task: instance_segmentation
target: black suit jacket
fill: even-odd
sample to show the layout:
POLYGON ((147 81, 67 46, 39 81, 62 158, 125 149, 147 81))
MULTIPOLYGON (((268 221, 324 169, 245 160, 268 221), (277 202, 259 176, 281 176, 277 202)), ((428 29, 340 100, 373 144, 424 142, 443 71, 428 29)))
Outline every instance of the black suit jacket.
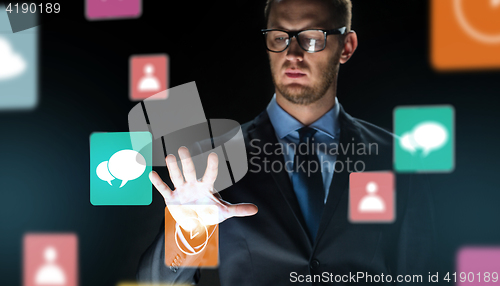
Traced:
MULTIPOLYGON (((219 274, 222 285, 290 285, 297 277, 306 279, 308 275, 326 275, 330 278, 336 275, 349 275, 349 281, 334 284, 359 284, 368 280, 362 279, 354 282, 351 277, 359 272, 372 275, 392 275, 393 282, 399 275, 421 275, 424 283, 428 281, 428 272, 434 270, 431 257, 434 245, 434 237, 431 194, 420 175, 398 175, 396 179, 396 221, 389 224, 352 224, 348 219, 349 174, 354 170, 354 162, 363 161, 357 165, 358 172, 362 165, 365 171, 392 170, 393 135, 378 127, 350 116, 341 107, 339 115, 341 147, 338 151, 337 161, 344 164, 343 170, 336 168, 315 242, 309 241, 305 228, 305 223, 288 175, 284 169, 280 172, 266 172, 264 168, 277 161, 283 164, 283 154, 267 155, 262 151, 265 143, 268 152, 278 142, 267 112, 263 112, 252 121, 242 125, 249 163, 249 171, 243 179, 220 193, 224 199, 232 203, 249 202, 258 205, 259 211, 254 217, 232 218, 220 224, 219 250, 220 256, 219 274), (365 145, 365 152, 360 151, 361 144, 365 145)), ((179 268, 174 265, 165 266, 164 247, 164 234, 162 230, 151 247, 143 255, 137 276, 138 280, 148 282, 161 281, 197 283, 200 271, 190 268, 179 268)), ((328 284, 323 276, 315 277, 322 280, 311 285, 328 284)))

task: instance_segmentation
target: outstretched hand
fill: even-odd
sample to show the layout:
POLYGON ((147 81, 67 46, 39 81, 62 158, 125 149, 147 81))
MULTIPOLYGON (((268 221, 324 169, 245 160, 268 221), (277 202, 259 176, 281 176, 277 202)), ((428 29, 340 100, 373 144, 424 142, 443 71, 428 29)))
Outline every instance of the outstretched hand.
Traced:
POLYGON ((181 147, 178 151, 182 166, 183 172, 178 167, 175 155, 170 154, 165 158, 170 177, 175 188, 173 192, 154 170, 150 175, 150 180, 163 197, 171 215, 182 228, 187 231, 191 231, 204 227, 198 223, 200 222, 205 225, 214 225, 232 217, 239 217, 250 216, 256 214, 258 210, 257 206, 249 203, 231 204, 221 199, 220 195, 214 190, 214 185, 218 172, 218 157, 216 153, 210 153, 207 160, 207 166, 205 173, 201 179, 197 180, 195 167, 191 157, 189 151, 186 147, 181 147), (211 206, 215 206, 218 212, 218 216, 212 215, 215 208, 211 206))

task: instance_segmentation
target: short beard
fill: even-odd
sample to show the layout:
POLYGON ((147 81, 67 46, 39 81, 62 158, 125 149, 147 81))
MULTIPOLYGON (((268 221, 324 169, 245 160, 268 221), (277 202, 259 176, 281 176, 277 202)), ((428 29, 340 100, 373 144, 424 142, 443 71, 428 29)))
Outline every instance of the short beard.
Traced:
POLYGON ((275 77, 280 74, 273 70, 271 64, 271 70, 273 82, 278 92, 287 100, 292 103, 300 105, 308 105, 316 102, 321 99, 325 96, 326 92, 334 82, 338 71, 339 57, 334 55, 330 61, 326 68, 322 74, 320 80, 318 84, 314 86, 295 86, 285 85, 278 83, 275 77))

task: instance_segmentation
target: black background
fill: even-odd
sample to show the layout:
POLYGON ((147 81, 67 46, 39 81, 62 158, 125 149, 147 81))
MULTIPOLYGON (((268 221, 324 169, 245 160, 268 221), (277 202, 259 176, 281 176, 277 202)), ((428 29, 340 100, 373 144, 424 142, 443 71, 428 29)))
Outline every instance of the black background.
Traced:
MULTIPOLYGON (((136 103, 129 101, 129 56, 137 54, 168 53, 170 60, 170 87, 195 80, 208 118, 228 118, 243 123, 252 119, 265 108, 274 92, 267 59, 261 40, 260 29, 264 28, 263 1, 144 1, 142 15, 139 19, 89 22, 84 18, 84 0, 61 2, 61 14, 44 14, 41 18, 39 77, 39 105, 32 112, 1 111, 0 116, 0 285, 22 285, 22 236, 28 232, 75 232, 79 239, 79 259, 80 285, 115 285, 120 281, 134 279, 139 257, 157 233, 163 216, 164 202, 155 190, 151 206, 119 207, 94 207, 89 202, 89 135, 95 131, 128 132, 127 114, 136 103)), ((354 116, 391 130, 393 109, 400 105, 452 104, 456 112, 456 168, 451 174, 430 174, 437 214, 439 251, 436 255, 442 272, 454 271, 455 252, 463 245, 500 245, 500 229, 498 225, 500 196, 498 159, 499 87, 500 72, 496 71, 437 73, 432 69, 429 59, 429 2, 420 0, 399 0, 369 1, 353 0, 353 28, 358 34, 359 46, 352 59, 341 67, 338 84, 338 97, 345 110, 354 116)), ((203 271, 202 285, 217 285, 216 270, 203 271)))

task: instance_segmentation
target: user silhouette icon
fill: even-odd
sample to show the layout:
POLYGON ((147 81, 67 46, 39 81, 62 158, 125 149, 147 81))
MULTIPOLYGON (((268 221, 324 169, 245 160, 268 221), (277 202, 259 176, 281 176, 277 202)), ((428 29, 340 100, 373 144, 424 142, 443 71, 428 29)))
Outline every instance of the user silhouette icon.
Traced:
POLYGON ((160 83, 158 79, 154 76, 154 66, 151 64, 146 64, 144 67, 144 74, 145 74, 140 80, 138 88, 139 91, 142 92, 159 91, 160 89, 160 83))
POLYGON ((66 277, 63 270, 58 266, 56 262, 57 256, 57 250, 53 247, 50 246, 45 248, 44 253, 45 264, 40 267, 36 273, 35 280, 35 285, 66 285, 66 277))
POLYGON ((361 212, 384 212, 385 210, 385 204, 382 198, 377 195, 376 193, 378 189, 378 185, 374 182, 369 182, 366 186, 366 191, 368 194, 363 197, 358 206, 358 211, 361 212))

